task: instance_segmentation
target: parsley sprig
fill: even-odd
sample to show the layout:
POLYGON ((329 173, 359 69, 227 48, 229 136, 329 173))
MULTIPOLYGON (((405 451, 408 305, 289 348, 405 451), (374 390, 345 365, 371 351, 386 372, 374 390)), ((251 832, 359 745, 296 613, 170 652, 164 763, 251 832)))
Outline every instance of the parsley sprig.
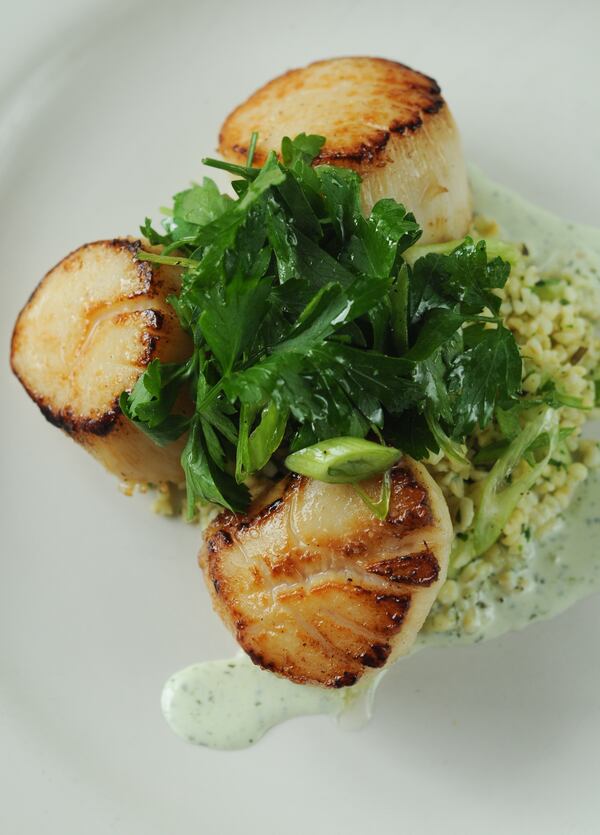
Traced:
POLYGON ((393 199, 381 199, 366 218, 360 206, 360 177, 354 171, 327 165, 311 165, 325 139, 303 134, 282 142, 281 159, 271 152, 262 168, 239 166, 208 158, 204 164, 232 172, 235 199, 221 193, 209 177, 176 196, 159 233, 147 218, 140 230, 149 241, 163 246, 161 254, 141 253, 143 259, 182 266, 180 294, 170 299, 183 328, 193 336, 193 355, 183 364, 162 364, 155 359, 120 403, 123 413, 158 444, 166 444, 188 432, 182 463, 186 478, 189 515, 193 515, 199 502, 212 502, 239 512, 248 507, 247 479, 270 462, 328 439, 378 437, 419 459, 443 446, 452 455, 475 426, 486 427, 497 409, 510 410, 521 386, 522 360, 515 339, 499 318, 500 295, 511 268, 501 257, 488 257, 485 241, 466 239, 446 253, 431 251, 416 259, 403 256, 422 234, 414 216, 393 199), (178 411, 188 393, 191 406, 178 411))

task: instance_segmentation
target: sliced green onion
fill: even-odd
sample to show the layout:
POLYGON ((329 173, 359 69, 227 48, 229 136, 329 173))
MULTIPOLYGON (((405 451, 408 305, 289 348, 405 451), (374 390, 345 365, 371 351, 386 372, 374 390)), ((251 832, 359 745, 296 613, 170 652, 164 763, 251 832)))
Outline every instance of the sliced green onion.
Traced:
POLYGON ((247 157, 246 166, 247 168, 251 168, 252 166, 258 138, 258 132, 254 131, 251 135, 247 157))
POLYGON ((558 418, 554 409, 548 408, 539 412, 536 418, 531 420, 497 460, 487 477, 478 484, 478 494, 475 500, 476 507, 473 522, 463 537, 456 537, 451 553, 448 577, 455 578, 465 566, 482 554, 495 543, 519 501, 534 485, 553 456, 559 441, 558 418), (540 435, 548 439, 548 447, 545 456, 518 479, 510 481, 511 473, 540 435))
POLYGON ((136 259, 156 263, 175 266, 179 266, 198 267, 198 261, 184 257, 168 256, 141 250, 136 255, 136 259))
POLYGON ((328 483, 355 483, 386 471, 401 458, 401 452, 397 449, 356 437, 337 437, 320 442, 291 454, 285 460, 286 467, 292 471, 328 483))
POLYGON ((386 519, 389 512, 390 501, 391 497, 391 471, 387 470, 383 476, 381 488, 380 498, 375 502, 360 488, 358 484, 352 484, 353 488, 376 518, 382 521, 386 519))
POLYGON ((430 430, 441 449, 445 453, 447 457, 464 466, 470 466, 470 462, 460 444, 453 440, 445 433, 440 424, 434 417, 430 409, 425 409, 425 417, 430 430))

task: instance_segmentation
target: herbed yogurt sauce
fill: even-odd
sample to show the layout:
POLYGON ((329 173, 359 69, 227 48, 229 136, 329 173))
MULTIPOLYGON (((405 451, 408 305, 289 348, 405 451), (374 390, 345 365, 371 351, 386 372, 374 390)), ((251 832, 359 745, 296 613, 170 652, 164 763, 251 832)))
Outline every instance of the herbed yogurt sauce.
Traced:
MULTIPOLYGON (((175 674, 167 682, 162 693, 162 709, 166 720, 175 733, 192 743, 220 749, 238 749, 252 745, 272 727, 286 720, 303 715, 328 714, 336 716, 342 727, 357 728, 368 721, 376 688, 384 673, 379 673, 351 688, 336 690, 294 684, 256 667, 244 654, 230 659, 197 663, 175 674)), ((530 563, 534 580, 531 588, 517 595, 504 596, 490 578, 481 591, 479 601, 486 607, 486 619, 478 632, 421 633, 412 652, 428 647, 477 643, 526 626, 530 622, 556 615, 580 599, 600 589, 600 474, 592 473, 580 488, 566 514, 560 531, 532 548, 530 563)), ((535 207, 507 189, 490 181, 478 169, 471 167, 470 178, 476 212, 498 221, 505 239, 525 242, 534 259, 544 269, 580 269, 596 272, 600 281, 600 230, 568 224, 545 210, 535 207)), ((587 434, 600 439, 600 428, 596 422, 587 434)))

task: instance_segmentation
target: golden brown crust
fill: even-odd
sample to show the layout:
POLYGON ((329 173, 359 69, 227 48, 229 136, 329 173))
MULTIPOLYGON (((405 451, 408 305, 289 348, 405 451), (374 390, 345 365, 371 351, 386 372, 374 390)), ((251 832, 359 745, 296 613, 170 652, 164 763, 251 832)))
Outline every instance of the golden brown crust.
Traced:
POLYGON ((356 56, 317 61, 303 68, 290 70, 264 85, 233 111, 223 123, 219 137, 219 151, 228 160, 243 163, 247 157, 249 137, 254 129, 260 133, 255 153, 255 164, 263 164, 270 149, 277 150, 296 109, 303 108, 303 131, 324 135, 327 140, 317 159, 316 163, 331 163, 360 170, 387 162, 386 149, 391 137, 414 133, 445 106, 439 85, 435 80, 401 63, 381 58, 356 56), (351 94, 353 85, 357 89, 356 97, 351 94), (347 92, 340 95, 339 88, 347 92))
POLYGON ((427 546, 417 553, 383 560, 369 567, 368 571, 385 577, 394 583, 422 586, 429 586, 439 578, 440 566, 435 556, 427 546))
MULTIPOLYGON (((306 477, 291 473, 278 482, 276 488, 277 498, 273 499, 273 491, 252 504, 247 514, 236 513, 226 510, 221 512, 210 524, 206 530, 205 537, 209 553, 213 553, 224 547, 231 546, 240 534, 255 536, 274 516, 286 510, 286 502, 292 494, 301 493, 311 481, 306 477)), ((392 470, 390 507, 385 521, 372 518, 368 538, 369 545, 373 542, 374 530, 395 536, 403 536, 431 523, 433 518, 429 495, 426 487, 417 480, 413 471, 406 465, 398 464, 392 470)), ((346 531, 343 536, 333 537, 327 541, 327 546, 337 551, 343 551, 346 555, 362 553, 365 543, 357 537, 349 541, 346 531)))
POLYGON ((472 215, 470 191, 458 130, 437 83, 429 77, 397 62, 379 58, 347 57, 317 62, 288 72, 265 85, 229 115, 221 128, 219 151, 228 160, 245 165, 250 135, 256 130, 259 136, 254 161, 262 166, 269 151, 279 152, 283 138, 305 133, 324 136, 326 141, 315 161, 353 169, 361 175, 361 205, 367 216, 378 201, 385 198, 395 199, 413 212, 423 231, 421 243, 432 243, 460 238, 467 233, 472 215))
MULTIPOLYGON (((355 683, 369 668, 382 666, 395 651, 396 642, 418 629, 445 575, 450 524, 423 468, 406 458, 392 470, 392 496, 386 520, 376 520, 348 485, 324 485, 299 476, 287 476, 245 515, 224 512, 209 525, 200 559, 216 609, 244 649, 257 664, 297 682, 336 687, 355 683), (423 595, 430 601, 423 610, 423 595)), ((376 495, 377 479, 363 485, 376 495)))
MULTIPOLYGON (((20 374, 13 361, 13 353, 17 329, 16 326, 11 343, 11 369, 29 396, 39 408, 43 416, 48 422, 71 435, 84 434, 104 436, 110 433, 115 427, 117 421, 122 414, 119 404, 119 398, 116 396, 101 415, 90 417, 75 413, 73 409, 68 406, 58 409, 48 402, 46 396, 29 386, 25 377, 20 374)), ((135 363, 142 371, 154 357, 157 342, 156 338, 160 333, 163 321, 163 317, 160 311, 147 310, 142 312, 148 323, 148 329, 142 337, 141 351, 135 363)))

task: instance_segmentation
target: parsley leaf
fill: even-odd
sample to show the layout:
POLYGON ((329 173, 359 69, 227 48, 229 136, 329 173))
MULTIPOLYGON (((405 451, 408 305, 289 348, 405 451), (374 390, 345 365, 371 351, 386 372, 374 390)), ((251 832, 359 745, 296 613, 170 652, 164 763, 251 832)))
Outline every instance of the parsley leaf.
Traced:
POLYGON ((232 201, 229 197, 221 194, 213 180, 205 177, 201 186, 196 184, 189 189, 178 193, 174 196, 173 214, 164 224, 174 240, 194 236, 198 231, 198 227, 204 226, 215 220, 227 211, 232 201))
POLYGON ((124 391, 120 397, 119 404, 122 411, 132 422, 148 434, 157 445, 163 446, 175 440, 182 435, 189 425, 190 419, 184 415, 170 414, 182 388, 195 371, 196 359, 194 355, 188 362, 181 364, 162 364, 157 360, 151 361, 146 370, 138 379, 130 394, 124 391))
POLYGON ((237 279, 226 285, 215 285, 202 291, 201 312, 198 318, 198 328, 224 376, 229 374, 239 356, 250 351, 268 307, 268 298, 272 282, 269 278, 237 279))
POLYGON ((206 438, 202 431, 202 422, 198 415, 193 420, 187 442, 182 455, 181 461, 186 480, 188 517, 191 518, 195 515, 197 503, 211 502, 233 510, 245 507, 249 501, 249 492, 244 485, 240 485, 229 475, 221 470, 214 458, 208 452, 206 438))
POLYGON ((407 212, 403 206, 390 199, 382 199, 376 203, 368 219, 361 216, 356 218, 356 230, 343 257, 354 269, 362 273, 375 276, 389 275, 399 254, 414 243, 421 236, 421 231, 412 214, 407 212))
POLYGON ((453 438, 459 438, 467 434, 478 424, 482 429, 488 424, 492 417, 497 403, 507 401, 515 397, 521 386, 522 364, 520 352, 511 332, 503 326, 488 330, 483 325, 475 324, 465 330, 466 351, 453 362, 450 374, 450 384, 458 394, 454 412, 455 424, 453 438))

